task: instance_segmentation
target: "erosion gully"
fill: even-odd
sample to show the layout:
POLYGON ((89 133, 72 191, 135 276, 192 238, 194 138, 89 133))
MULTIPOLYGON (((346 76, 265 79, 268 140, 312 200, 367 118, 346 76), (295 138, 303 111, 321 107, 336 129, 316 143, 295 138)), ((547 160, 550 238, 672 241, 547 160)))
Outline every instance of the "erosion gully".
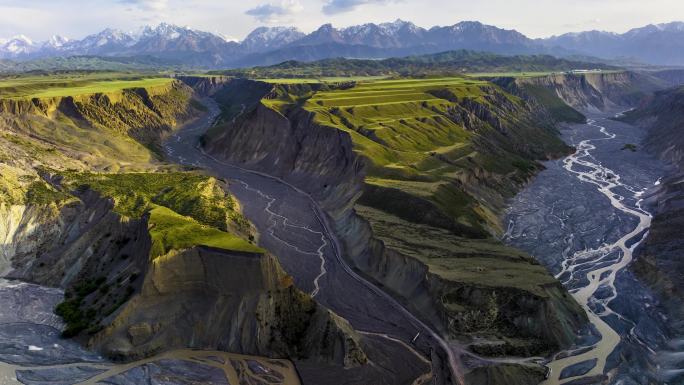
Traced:
POLYGON ((504 238, 507 243, 531 253, 558 278, 587 313, 590 325, 573 348, 558 354, 547 362, 548 378, 543 384, 634 384, 667 383, 674 380, 673 371, 659 364, 663 349, 672 349, 672 341, 668 341, 664 316, 657 311, 658 300, 631 272, 628 268, 640 243, 646 238, 652 217, 642 197, 651 188, 658 185, 667 167, 638 147, 634 152, 626 144, 640 145, 644 131, 613 119, 621 114, 590 114, 587 124, 572 125, 561 131, 567 143, 576 147, 576 153, 563 159, 546 163, 547 168, 522 192, 512 201, 507 213, 508 228, 504 238))
MULTIPOLYGON (((349 320, 364 338, 364 345, 375 369, 376 383, 403 383, 416 385, 430 383, 434 372, 440 370, 450 371, 457 382, 463 384, 460 366, 455 352, 445 340, 393 298, 354 272, 341 258, 336 238, 329 231, 325 216, 307 194, 277 178, 224 163, 202 152, 198 146, 199 138, 212 124, 220 111, 214 101, 206 100, 209 112, 202 118, 185 126, 166 141, 165 149, 169 159, 183 165, 197 167, 229 181, 231 193, 239 199, 246 215, 259 230, 259 244, 277 255, 286 271, 293 276, 298 287, 308 292, 321 303, 349 320), (445 357, 446 370, 434 366, 437 351, 445 357)), ((114 384, 141 383, 148 381, 151 373, 160 373, 176 383, 202 383, 211 384, 238 383, 231 365, 236 359, 250 366, 249 373, 254 371, 251 365, 280 372, 286 384, 295 383, 291 377, 292 373, 319 383, 318 379, 327 378, 336 383, 360 383, 368 373, 363 371, 347 371, 339 367, 322 367, 318 364, 299 363, 296 369, 272 364, 268 360, 213 351, 177 350, 144 360, 123 364, 112 363, 72 341, 61 339, 59 335, 64 324, 53 313, 54 306, 63 299, 63 291, 20 282, 0 281, 0 379, 1 384, 38 384, 55 382, 84 385, 106 382, 114 384), (224 374, 211 378, 207 377, 218 370, 224 374)))

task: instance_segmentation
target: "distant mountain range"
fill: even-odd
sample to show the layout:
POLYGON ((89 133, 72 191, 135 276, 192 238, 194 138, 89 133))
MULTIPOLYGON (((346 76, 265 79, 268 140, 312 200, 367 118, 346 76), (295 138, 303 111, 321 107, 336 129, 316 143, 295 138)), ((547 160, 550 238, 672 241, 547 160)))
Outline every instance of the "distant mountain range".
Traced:
POLYGON ((600 63, 592 63, 563 59, 548 55, 500 55, 469 50, 456 50, 441 53, 375 60, 332 58, 309 62, 287 61, 271 66, 212 71, 209 73, 251 78, 284 78, 309 77, 314 78, 368 76, 448 76, 465 73, 481 73, 484 77, 488 73, 521 72, 563 72, 574 69, 614 70, 618 68, 600 63))
POLYGON ((608 59, 621 59, 634 60, 649 64, 664 65, 684 65, 684 22, 673 22, 665 24, 650 25, 640 28, 633 29, 623 34, 599 31, 592 31, 576 33, 570 33, 536 41, 548 48, 561 47, 566 50, 592 56, 608 59))
POLYGON ((327 23, 308 35, 291 27, 259 27, 240 42, 231 41, 213 33, 162 23, 155 27, 146 27, 134 34, 112 29, 107 29, 79 40, 71 40, 57 35, 45 42, 35 42, 25 36, 17 36, 10 39, 0 39, 0 58, 22 61, 71 56, 92 56, 128 58, 143 57, 162 61, 169 64, 213 68, 230 68, 260 65, 270 65, 289 60, 310 61, 338 57, 373 59, 433 53, 462 49, 490 52, 500 54, 551 54, 557 56, 590 56, 605 59, 621 59, 661 65, 684 65, 684 22, 648 26, 632 30, 623 34, 595 31, 566 34, 545 39, 531 39, 518 32, 470 21, 442 27, 422 28, 410 22, 399 20, 390 23, 366 24, 339 29, 327 23))

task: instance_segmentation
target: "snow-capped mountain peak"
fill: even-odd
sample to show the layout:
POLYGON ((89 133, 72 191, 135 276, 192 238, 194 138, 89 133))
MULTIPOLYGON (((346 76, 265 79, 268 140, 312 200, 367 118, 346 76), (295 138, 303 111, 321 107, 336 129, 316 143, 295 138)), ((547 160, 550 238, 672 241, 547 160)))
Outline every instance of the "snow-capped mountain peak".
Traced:
POLYGON ((294 27, 276 26, 278 27, 259 27, 254 30, 242 41, 242 45, 250 52, 257 52, 279 48, 298 40, 306 35, 294 27))
POLYGON ((378 25, 381 30, 388 34, 394 34, 405 28, 410 31, 415 31, 419 29, 416 25, 411 22, 406 21, 398 19, 393 22, 382 23, 378 25))
POLYGON ((44 47, 49 48, 59 48, 63 46, 69 42, 69 39, 65 37, 58 35, 53 35, 44 43, 44 47))
POLYGON ((29 45, 33 45, 34 44, 32 40, 26 36, 22 34, 21 34, 13 37, 11 40, 24 42, 25 43, 29 45))
POLYGON ((146 38, 153 37, 162 38, 170 40, 174 40, 179 38, 184 34, 190 32, 196 32, 187 27, 183 26, 179 26, 162 22, 155 27, 149 26, 144 27, 141 36, 142 38, 146 38))
POLYGON ((16 56, 28 54, 35 52, 38 48, 34 42, 30 39, 24 35, 17 35, 10 39, 5 42, 2 47, 2 51, 7 52, 8 56, 16 56))

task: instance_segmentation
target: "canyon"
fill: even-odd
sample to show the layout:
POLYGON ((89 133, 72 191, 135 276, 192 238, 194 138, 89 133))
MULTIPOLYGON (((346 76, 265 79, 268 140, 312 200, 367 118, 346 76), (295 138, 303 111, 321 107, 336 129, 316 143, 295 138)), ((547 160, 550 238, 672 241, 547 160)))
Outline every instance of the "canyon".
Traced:
MULTIPOLYGON (((40 383, 40 378, 79 375, 83 384, 169 374, 170 360, 182 363, 174 376, 186 378, 218 370, 214 383, 531 384, 576 376, 603 382, 604 368, 610 368, 609 378, 626 378, 625 358, 608 357, 612 349, 589 368, 554 363, 577 354, 610 330, 625 331, 611 320, 605 324, 596 305, 608 309, 613 298, 627 320, 639 310, 633 302, 623 299, 629 293, 647 296, 654 307, 677 309, 676 302, 659 304, 659 293, 672 293, 681 282, 672 274, 675 258, 662 257, 663 238, 676 250, 677 235, 666 231, 678 217, 676 176, 651 188, 668 170, 662 159, 616 147, 641 142, 644 131, 606 118, 652 97, 655 106, 672 105, 657 91, 672 85, 671 76, 617 70, 587 74, 548 74, 534 77, 390 79, 334 82, 261 81, 217 76, 179 76, 154 86, 66 97, 0 100, 0 270, 9 281, 0 299, 9 306, 36 306, 37 313, 1 323, 8 332, 19 323, 30 325, 34 332, 18 332, 17 344, 37 347, 26 352, 26 362, 8 362, 0 373, 24 383, 40 383), (569 270, 558 257, 572 255, 593 242, 570 241, 575 250, 554 242, 564 229, 542 234, 536 241, 522 236, 551 216, 544 211, 557 204, 542 194, 564 177, 556 187, 569 186, 587 201, 585 211, 601 216, 602 227, 586 236, 616 242, 637 256, 634 266, 611 268, 614 297, 598 289, 600 305, 576 293, 584 282, 561 273, 569 270), (610 191, 614 203, 611 207, 581 184, 588 180, 610 191), (50 342, 65 341, 73 355, 53 362, 50 342), (48 290, 50 300, 42 304, 24 304, 25 292, 48 290), (620 131, 607 148, 593 142, 620 131), (531 201, 546 219, 541 220, 528 209, 531 201), (651 209, 659 207, 647 238, 651 209), (634 232, 631 214, 643 215, 634 232), (50 313, 55 305, 65 324, 50 313), (45 333, 41 344, 30 339, 45 333), (58 339, 64 329, 69 340, 58 339)), ((664 129, 652 116, 663 116, 658 107, 644 107, 621 117, 650 130, 664 129)), ((664 334, 673 333, 673 326, 648 318, 633 335, 658 342, 661 354, 677 354, 663 347, 658 331, 643 332, 650 325, 664 334)), ((669 162, 681 161, 679 148, 645 142, 669 162)), ((620 349, 628 357, 639 355, 639 344, 629 344, 620 349)), ((578 234, 592 218, 577 222, 578 234)), ((651 372, 646 361, 640 374, 651 372)))
MULTIPOLYGON (((214 156, 261 172, 274 163, 282 169, 274 174, 311 194, 331 217, 334 231, 339 234, 350 259, 358 269, 408 303, 423 318, 436 327, 455 331, 452 338, 467 329, 476 343, 470 342, 470 348, 485 355, 508 354, 534 354, 545 349, 538 344, 534 349, 519 340, 514 343, 511 334, 498 341, 492 341, 492 335, 480 331, 488 326, 469 325, 465 319, 449 319, 448 306, 454 306, 443 299, 455 300, 459 307, 469 303, 480 309, 487 309, 487 296, 510 303, 504 295, 516 284, 511 282, 500 292, 481 286, 482 282, 469 282, 467 276, 449 277, 433 259, 426 265, 425 255, 448 252, 449 248, 440 248, 432 242, 425 253, 416 252, 417 244, 424 248, 428 239, 449 239, 449 231, 435 217, 440 210, 423 199, 412 198, 407 186, 389 189, 368 182, 373 175, 374 159, 365 159, 366 172, 362 171, 357 159, 349 151, 364 155, 364 150, 354 149, 354 132, 350 132, 352 144, 339 130, 330 130, 306 109, 277 104, 272 110, 252 101, 252 110, 246 103, 244 111, 218 133, 219 128, 213 129, 203 141, 206 150, 214 156), (391 196, 411 201, 420 211, 433 210, 434 214, 422 217, 410 216, 410 208, 403 207, 399 219, 385 202, 391 196), (339 192, 327 179, 330 171, 332 180, 339 178, 345 166, 351 179, 339 192), (355 174, 365 178, 363 193, 352 210, 351 206, 360 192, 350 188, 359 184, 352 179, 355 174), (326 166, 322 159, 336 166, 326 166), (460 292, 460 297, 446 294, 460 292), (373 199, 374 193, 384 198, 373 199), (320 145, 329 142, 335 143, 329 146, 320 145), (306 144, 310 140, 318 145, 306 144), (369 249, 368 244, 376 244, 369 249)), ((516 81, 513 90, 535 102, 533 94, 524 90, 528 87, 543 88, 574 110, 600 111, 631 103, 663 85, 656 77, 633 73, 613 73, 592 75, 557 75, 516 81)), ((531 319, 544 319, 547 325, 558 325, 559 329, 545 328, 546 344, 568 347, 571 342, 561 338, 574 334, 582 325, 581 317, 573 319, 573 314, 581 314, 575 303, 564 298, 561 289, 558 295, 548 292, 540 296, 547 304, 548 314, 538 313, 531 319), (560 317, 551 322, 547 317, 560 317)), ((472 372, 475 377, 484 369, 493 377, 496 371, 515 371, 515 365, 502 365, 471 357, 477 370, 472 372)), ((309 86, 299 89, 287 88, 284 92, 275 86, 266 100, 278 100, 283 93, 288 96, 318 92, 309 86)), ((355 130, 353 119, 334 113, 348 129, 355 130)), ((486 196, 486 186, 476 186, 478 196, 486 196)), ((494 79, 495 83, 512 85, 509 79, 494 79)), ((541 286, 549 290, 549 283, 539 276, 541 286)), ((488 318, 482 312, 474 317, 482 322, 488 318)), ((484 264, 477 272, 485 276, 487 269, 484 264)), ((455 239, 453 243, 463 247, 463 239, 455 239)), ((475 183, 479 179, 468 179, 469 189, 475 183)), ((482 252, 476 243, 471 243, 476 253, 482 252)), ((486 252, 492 256, 496 254, 490 245, 486 252)), ((521 308, 503 309, 518 314, 521 308)), ((459 227, 451 227, 452 231, 465 231, 459 227)), ((554 102, 548 98, 538 104, 554 102)))

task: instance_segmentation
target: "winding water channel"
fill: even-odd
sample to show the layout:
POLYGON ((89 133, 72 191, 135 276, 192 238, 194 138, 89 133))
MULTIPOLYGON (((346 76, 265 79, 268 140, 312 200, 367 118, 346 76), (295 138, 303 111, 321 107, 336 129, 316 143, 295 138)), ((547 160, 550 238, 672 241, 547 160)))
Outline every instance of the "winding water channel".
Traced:
POLYGON ((657 373, 652 370, 654 353, 664 343, 666 333, 661 315, 654 311, 657 300, 632 274, 627 268, 634 258, 634 251, 647 235, 652 217, 642 198, 648 189, 658 184, 666 169, 664 164, 639 149, 633 152, 627 144, 640 144, 643 134, 641 129, 610 119, 613 115, 593 115, 586 124, 572 126, 563 131, 564 140, 577 148, 576 153, 561 160, 548 162, 547 167, 531 185, 514 199, 507 215, 509 226, 504 238, 506 242, 529 252, 552 271, 586 311, 591 325, 574 348, 559 354, 547 363, 549 377, 543 384, 590 384, 606 381, 617 384, 645 384, 658 380, 657 373))
MULTIPOLYGON (((647 205, 642 199, 648 189, 658 184, 666 169, 662 163, 639 149, 631 151, 625 144, 640 144, 643 132, 635 127, 611 120, 611 115, 593 115, 587 124, 571 126, 563 131, 564 140, 577 148, 577 153, 557 161, 552 161, 533 183, 513 200, 507 216, 509 223, 505 241, 529 252, 552 271, 587 312, 591 325, 576 345, 548 362, 549 376, 545 384, 590 384, 610 379, 610 383, 625 385, 660 382, 657 359, 659 350, 667 343, 663 317, 655 310, 658 300, 628 271, 635 249, 646 236, 651 220, 647 205)), ((442 343, 441 338, 381 291, 356 276, 337 255, 335 242, 308 196, 271 178, 224 164, 200 152, 194 147, 197 137, 212 122, 210 117, 179 132, 166 144, 170 157, 180 163, 208 169, 234 181, 230 189, 244 204, 244 211, 260 230, 262 244, 279 256, 286 270, 294 275, 299 287, 308 291, 320 301, 344 316, 365 336, 377 356, 401 357, 402 376, 423 384, 430 376, 429 351, 442 343), (344 286, 349 295, 339 296, 337 290, 344 286)), ((61 321, 51 311, 64 295, 60 290, 6 281, 0 281, 0 333, 2 340, 0 359, 0 383, 42 384, 48 381, 61 384, 132 383, 149 379, 153 374, 191 381, 208 374, 203 383, 233 383, 238 374, 230 361, 276 371, 283 367, 255 358, 216 352, 178 351, 127 365, 112 365, 74 342, 60 339, 61 321)), ((283 376, 296 382, 293 367, 286 365, 283 376)), ((307 376, 318 377, 315 368, 300 368, 307 376)), ((245 367, 243 372, 253 375, 256 369, 245 367)), ((669 341, 671 350, 684 345, 669 341)))

